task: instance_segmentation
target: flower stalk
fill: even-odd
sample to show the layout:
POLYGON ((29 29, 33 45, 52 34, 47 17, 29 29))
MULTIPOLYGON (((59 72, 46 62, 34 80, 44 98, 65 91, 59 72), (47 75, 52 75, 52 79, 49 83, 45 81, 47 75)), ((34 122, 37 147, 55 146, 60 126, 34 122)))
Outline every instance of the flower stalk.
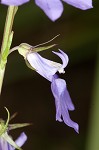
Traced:
POLYGON ((2 43, 1 49, 0 60, 0 94, 1 92, 3 81, 5 70, 7 59, 9 53, 10 47, 12 43, 13 35, 12 28, 14 20, 14 18, 18 8, 17 6, 9 6, 8 9, 6 19, 4 30, 3 38, 2 43))

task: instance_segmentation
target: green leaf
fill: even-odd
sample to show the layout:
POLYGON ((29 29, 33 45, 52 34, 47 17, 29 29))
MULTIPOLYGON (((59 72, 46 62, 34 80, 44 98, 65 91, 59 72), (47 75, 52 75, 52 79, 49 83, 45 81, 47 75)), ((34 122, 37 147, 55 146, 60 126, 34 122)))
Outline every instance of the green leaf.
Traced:
POLYGON ((0 66, 2 70, 5 66, 7 62, 7 58, 9 54, 9 50, 11 46, 13 37, 13 31, 12 31, 9 37, 8 42, 6 48, 1 55, 1 59, 0 62, 1 60, 0 66))
POLYGON ((2 55, 3 60, 7 60, 7 57, 9 53, 9 49, 10 49, 12 43, 13 35, 14 32, 12 31, 9 37, 6 49, 5 50, 2 55))

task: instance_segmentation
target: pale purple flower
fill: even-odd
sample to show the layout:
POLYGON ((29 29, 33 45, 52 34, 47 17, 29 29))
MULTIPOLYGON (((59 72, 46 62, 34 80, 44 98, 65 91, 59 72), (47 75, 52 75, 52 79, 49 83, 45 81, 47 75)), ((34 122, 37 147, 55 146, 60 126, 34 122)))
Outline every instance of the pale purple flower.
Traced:
POLYGON ((20 136, 15 140, 15 143, 20 147, 22 147, 26 141, 27 139, 27 137, 25 133, 23 131, 20 136))
MULTIPOLYGON (((14 150, 16 149, 12 146, 1 136, 0 139, 0 150, 14 150)), ((21 134, 15 142, 20 148, 25 142, 26 142, 27 138, 26 134, 24 132, 22 133, 21 134)))
POLYGON ((62 60, 63 64, 62 64, 55 62, 52 61, 44 58, 42 57, 36 52, 31 53, 27 54, 27 59, 32 67, 42 76, 48 80, 52 82, 53 75, 58 71, 59 73, 63 73, 65 72, 64 69, 67 65, 68 63, 68 57, 63 51, 59 50, 60 52, 61 53, 57 52, 52 52, 59 56, 62 60))
POLYGON ((25 3, 31 1, 29 0, 1 0, 1 2, 0 0, 1 4, 10 5, 15 5, 16 6, 21 5, 25 3))
POLYGON ((65 73, 64 68, 67 66, 68 62, 68 56, 61 50, 58 51, 60 52, 52 52, 57 55, 61 58, 62 62, 62 64, 55 62, 52 61, 44 58, 40 56, 37 52, 32 52, 27 54, 26 58, 29 63, 36 71, 37 72, 42 76, 51 82, 51 88, 53 95, 55 99, 56 111, 56 120, 61 121, 59 122, 64 121, 65 124, 73 128, 74 128, 75 131, 78 132, 79 128, 78 124, 74 122, 70 119, 69 113, 69 109, 71 111, 75 109, 70 97, 70 96, 67 89, 65 80, 58 78, 57 74, 55 73, 57 72, 61 73, 65 73))
POLYGON ((58 78, 53 77, 53 82, 51 84, 51 89, 55 99, 56 111, 56 120, 60 121, 60 122, 64 121, 64 123, 73 128, 74 128, 74 129, 77 133, 79 132, 79 128, 78 124, 71 120, 69 114, 68 110, 69 112, 69 110, 72 111, 75 109, 70 97, 69 92, 68 92, 65 80, 61 79, 57 77, 58 78))
MULTIPOLYGON (((62 0, 39 0, 35 0, 36 5, 40 7, 49 18, 53 21, 57 20, 62 14, 63 10, 63 5, 62 0)), ((68 4, 69 4, 77 8, 84 10, 89 9, 93 7, 92 4, 92 0, 63 0, 65 2, 68 4)), ((0 0, 1 4, 10 5, 14 5, 16 6, 21 5, 25 3, 31 1, 29 0, 1 0, 1 2, 0 0)))
MULTIPOLYGON (((63 5, 62 0, 39 0, 35 0, 35 2, 44 12, 49 18, 53 21, 57 20, 61 15, 63 11, 63 5)), ((68 4, 69 4, 77 8, 84 10, 89 9, 93 7, 92 4, 92 0, 63 0, 65 2, 68 4)))

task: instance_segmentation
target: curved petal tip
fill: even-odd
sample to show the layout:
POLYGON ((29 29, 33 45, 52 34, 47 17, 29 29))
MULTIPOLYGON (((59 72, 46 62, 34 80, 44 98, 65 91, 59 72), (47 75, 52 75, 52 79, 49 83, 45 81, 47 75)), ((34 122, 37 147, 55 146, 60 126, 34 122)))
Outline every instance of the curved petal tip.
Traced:
POLYGON ((92 0, 62 0, 68 4, 80 9, 85 10, 93 8, 92 4, 92 0))
POLYGON ((53 0, 55 1, 51 0, 35 0, 36 5, 40 7, 49 18, 53 21, 57 20, 61 15, 63 11, 63 5, 61 1, 59 0, 53 0))

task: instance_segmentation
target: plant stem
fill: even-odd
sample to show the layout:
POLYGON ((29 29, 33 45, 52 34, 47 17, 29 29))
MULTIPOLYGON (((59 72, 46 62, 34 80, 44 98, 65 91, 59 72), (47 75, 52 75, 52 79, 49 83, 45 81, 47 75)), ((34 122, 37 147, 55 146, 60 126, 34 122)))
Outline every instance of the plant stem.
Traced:
MULTIPOLYGON (((11 35, 12 28, 15 15, 18 8, 17 6, 9 6, 8 9, 6 19, 4 30, 3 38, 2 43, 1 49, 0 62, 0 94, 1 92, 3 81, 5 70, 7 59, 8 54, 6 57, 4 62, 3 59, 3 55, 7 48, 8 43, 10 35, 11 35)), ((9 52, 10 47, 8 50, 9 52)))
POLYGON ((97 61, 95 73, 94 84, 93 98, 92 101, 90 118, 89 125, 89 130, 88 137, 87 141, 86 150, 99 150, 99 50, 98 48, 97 61))

